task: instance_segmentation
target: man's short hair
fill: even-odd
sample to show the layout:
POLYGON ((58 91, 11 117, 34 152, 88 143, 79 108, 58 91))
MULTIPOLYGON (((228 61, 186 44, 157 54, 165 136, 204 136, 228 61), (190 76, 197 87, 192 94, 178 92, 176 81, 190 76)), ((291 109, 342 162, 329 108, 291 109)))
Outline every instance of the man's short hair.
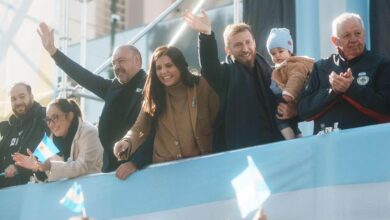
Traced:
POLYGON ((360 24, 363 30, 365 30, 364 25, 360 16, 360 15, 353 13, 352 13, 347 12, 343 13, 334 19, 332 23, 332 35, 336 37, 340 37, 338 35, 340 31, 340 27, 345 21, 350 20, 357 20, 360 24))
POLYGON ((9 88, 8 93, 9 95, 12 89, 13 88, 17 86, 24 86, 26 89, 28 93, 29 94, 31 95, 32 94, 32 90, 30 85, 24 82, 19 82, 12 84, 9 88))
POLYGON ((239 23, 237 24, 231 24, 227 26, 226 27, 224 31, 223 35, 225 46, 226 47, 227 47, 231 36, 235 35, 235 34, 248 30, 251 34, 253 38, 252 30, 251 32, 251 28, 248 24, 244 23, 239 23))

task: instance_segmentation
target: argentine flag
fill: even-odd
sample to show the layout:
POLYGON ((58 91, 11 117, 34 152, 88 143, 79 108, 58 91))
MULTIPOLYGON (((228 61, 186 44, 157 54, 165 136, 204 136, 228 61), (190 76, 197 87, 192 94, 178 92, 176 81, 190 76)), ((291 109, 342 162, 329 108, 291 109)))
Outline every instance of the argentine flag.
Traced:
POLYGON ((42 140, 37 147, 34 152, 33 155, 36 156, 41 163, 44 163, 46 160, 59 152, 59 150, 55 145, 53 141, 45 134, 42 140))
POLYGON ((262 175, 258 169, 251 156, 247 156, 248 166, 245 170, 231 181, 236 194, 237 201, 242 218, 246 218, 251 212, 255 210, 259 210, 262 205, 267 199, 271 194, 269 189, 262 175))
POLYGON ((74 182, 73 186, 69 189, 64 197, 60 201, 60 203, 70 210, 74 212, 83 212, 83 216, 85 215, 84 198, 82 190, 81 185, 76 182, 74 182))

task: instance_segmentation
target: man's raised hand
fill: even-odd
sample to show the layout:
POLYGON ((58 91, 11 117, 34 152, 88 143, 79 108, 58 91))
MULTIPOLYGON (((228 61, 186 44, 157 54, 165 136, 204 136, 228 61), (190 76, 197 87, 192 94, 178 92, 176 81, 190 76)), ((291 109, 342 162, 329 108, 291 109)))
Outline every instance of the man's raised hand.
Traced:
POLYGON ((201 9, 201 14, 198 16, 188 11, 184 12, 183 17, 187 24, 193 29, 201 33, 208 35, 212 34, 211 33, 212 28, 211 27, 211 23, 209 18, 203 9, 202 11, 201 9))
POLYGON ((51 56, 57 51, 57 49, 54 44, 54 29, 53 29, 46 24, 45 22, 41 22, 38 27, 37 30, 38 35, 40 36, 43 47, 48 51, 51 56))

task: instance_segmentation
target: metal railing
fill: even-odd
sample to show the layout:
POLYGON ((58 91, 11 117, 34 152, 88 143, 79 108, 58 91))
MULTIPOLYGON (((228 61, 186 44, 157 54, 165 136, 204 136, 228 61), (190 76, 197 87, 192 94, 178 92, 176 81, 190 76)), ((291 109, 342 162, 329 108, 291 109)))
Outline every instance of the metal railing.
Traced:
MULTIPOLYGON (((127 44, 132 45, 134 44, 144 36, 150 31, 160 22, 179 6, 184 0, 177 0, 171 5, 166 9, 156 18, 144 28, 135 36, 129 41, 128 40, 127 44)), ((61 88, 59 88, 60 91, 64 91, 66 93, 70 92, 69 93, 74 96, 86 98, 98 101, 103 101, 102 99, 98 97, 93 95, 87 94, 84 92, 80 91, 80 90, 79 86, 69 88, 69 87, 65 86, 62 84, 61 88)), ((111 57, 110 57, 102 63, 93 73, 95 74, 99 74, 105 70, 111 63, 111 57)))
MULTIPOLYGON (((150 23, 140 32, 132 39, 128 42, 127 43, 127 44, 132 45, 134 44, 146 34, 151 30, 161 21, 166 17, 180 5, 184 0, 178 0, 175 2, 164 11, 156 18, 150 23)), ((111 64, 111 57, 110 57, 94 71, 94 74, 98 74, 102 72, 107 66, 111 64)))

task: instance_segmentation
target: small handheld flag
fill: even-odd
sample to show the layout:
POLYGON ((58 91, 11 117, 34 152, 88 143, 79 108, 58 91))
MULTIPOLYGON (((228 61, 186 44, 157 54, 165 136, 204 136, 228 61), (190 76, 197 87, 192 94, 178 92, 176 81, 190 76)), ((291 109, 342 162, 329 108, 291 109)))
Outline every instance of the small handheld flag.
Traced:
POLYGON ((37 157, 39 161, 39 162, 44 163, 46 160, 54 155, 59 152, 58 148, 57 148, 52 140, 45 134, 42 140, 37 147, 34 152, 33 155, 37 157))
POLYGON ((82 190, 81 185, 76 182, 75 181, 71 188, 67 191, 66 195, 60 201, 60 203, 70 210, 74 212, 83 212, 83 217, 86 217, 86 214, 84 204, 84 198, 82 190))
POLYGON ((242 218, 246 218, 253 210, 258 210, 267 199, 270 195, 270 191, 262 175, 253 160, 251 156, 247 156, 248 163, 248 167, 240 174, 231 181, 231 182, 236 193, 237 200, 240 211, 242 218))

